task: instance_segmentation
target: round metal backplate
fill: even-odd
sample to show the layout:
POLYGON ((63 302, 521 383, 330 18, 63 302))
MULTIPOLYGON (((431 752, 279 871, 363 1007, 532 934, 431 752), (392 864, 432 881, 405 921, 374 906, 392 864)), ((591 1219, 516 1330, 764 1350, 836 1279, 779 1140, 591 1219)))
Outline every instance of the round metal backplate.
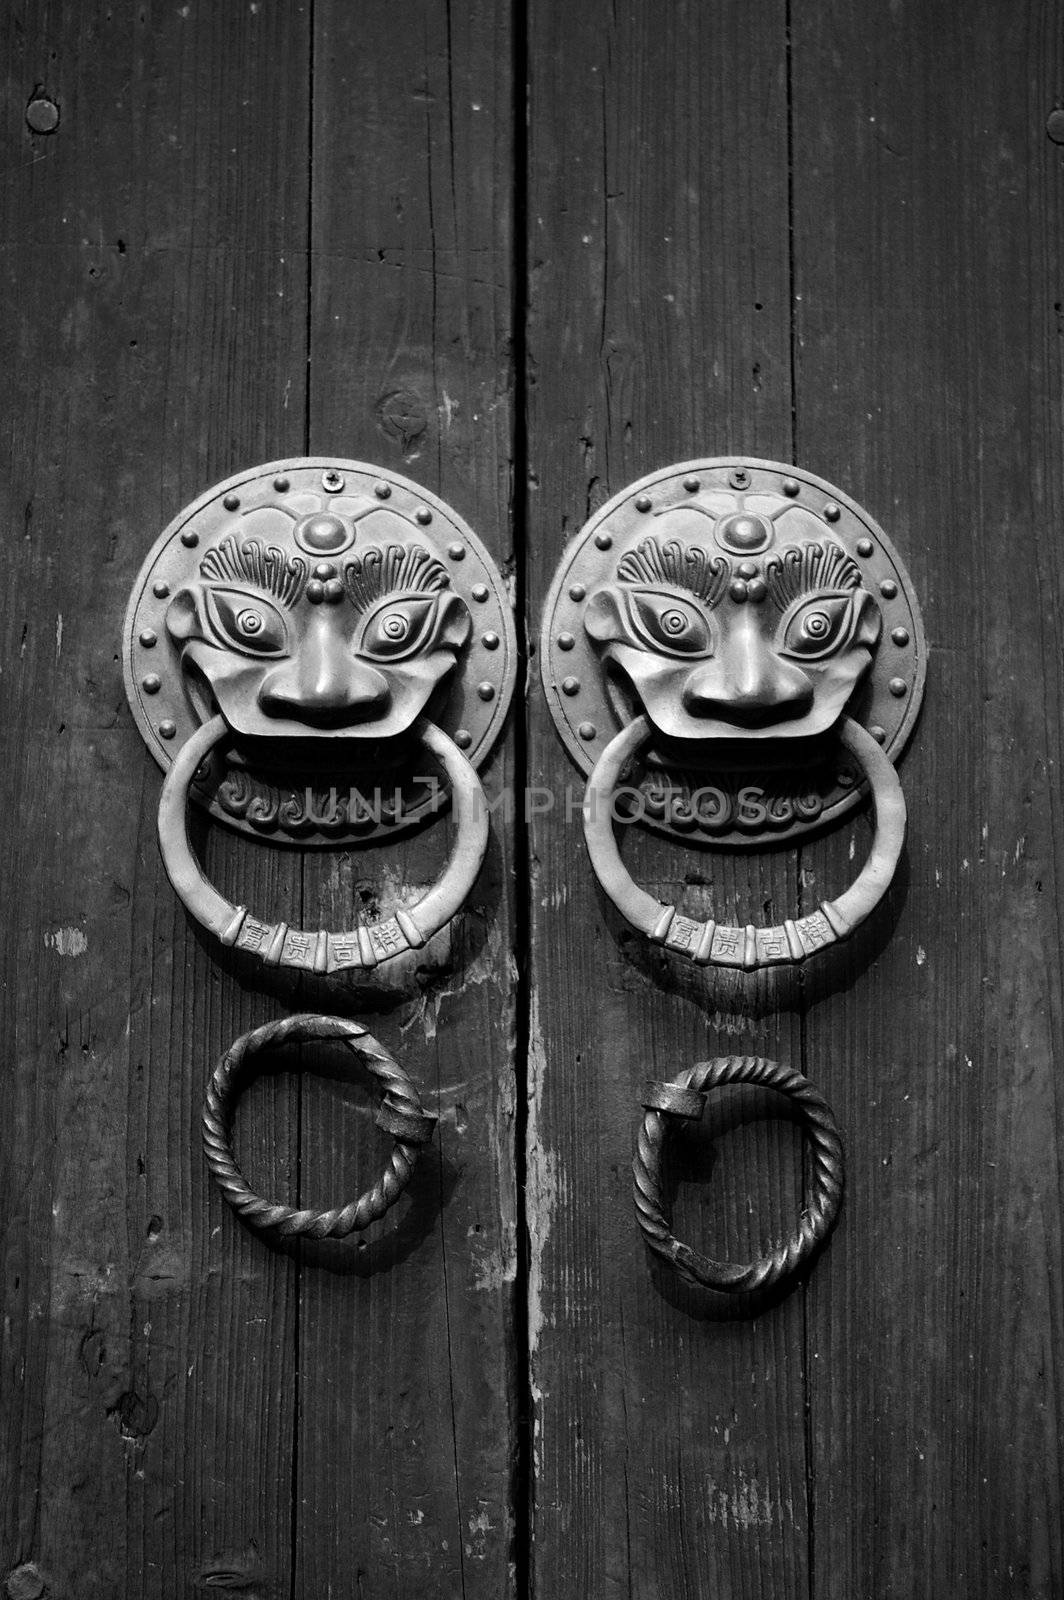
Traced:
MULTIPOLYGON (((875 594, 882 616, 882 631, 869 668, 850 699, 846 712, 868 729, 896 762, 913 728, 923 694, 927 648, 918 604, 908 573, 883 530, 857 503, 826 481, 797 467, 753 458, 729 457, 690 461, 648 474, 613 497, 593 516, 564 552, 546 603, 541 639, 541 674, 554 722, 573 760, 588 774, 611 738, 641 710, 628 687, 607 670, 583 624, 587 600, 600 585, 613 582, 620 560, 645 540, 656 514, 699 504, 739 510, 761 497, 805 511, 805 526, 837 544, 859 565, 862 584, 875 594)), ((794 840, 840 818, 858 802, 865 786, 835 740, 780 738, 692 743, 692 749, 650 749, 642 771, 631 778, 640 793, 639 819, 682 841, 742 847, 794 840)), ((783 527, 787 512, 775 511, 783 527)))
MULTIPOLYGON (((123 627, 123 660, 126 691, 137 724, 157 764, 167 770, 176 751, 205 719, 181 664, 179 648, 166 630, 169 598, 197 575, 204 552, 227 534, 240 532, 242 519, 273 506, 289 510, 366 514, 367 501, 398 517, 446 567, 452 589, 466 601, 473 622, 470 641, 428 711, 476 768, 484 763, 504 723, 516 676, 516 644, 510 601, 501 575, 483 544, 458 514, 441 499, 405 477, 362 462, 331 458, 282 459, 242 472, 213 487, 180 512, 154 543, 135 582, 123 627)), ((337 739, 301 771, 298 741, 283 745, 282 760, 270 766, 232 746, 199 775, 192 794, 218 820, 251 836, 300 847, 365 842, 392 837, 438 810, 447 797, 438 775, 409 772, 409 748, 403 740, 376 741, 362 737, 337 739)))

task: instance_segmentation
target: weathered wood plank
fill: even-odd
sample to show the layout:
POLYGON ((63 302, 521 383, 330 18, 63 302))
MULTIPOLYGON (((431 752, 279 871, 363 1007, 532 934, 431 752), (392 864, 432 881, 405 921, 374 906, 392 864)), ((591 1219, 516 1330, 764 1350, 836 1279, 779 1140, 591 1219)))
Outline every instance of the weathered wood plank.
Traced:
MULTIPOLYGON (((537 682, 530 697, 530 781, 555 791, 556 809, 534 819, 531 839, 533 1023, 530 1056, 529 1184, 531 1381, 535 1403, 534 1593, 655 1597, 807 1595, 802 1297, 799 1293, 751 1323, 709 1320, 704 1302, 651 1274, 633 1215, 630 1166, 641 1078, 733 1050, 800 1061, 797 988, 779 980, 693 979, 654 960, 606 914, 586 860, 577 814, 566 819, 563 790, 583 787, 555 736, 537 682)), ((559 554, 593 508, 637 475, 668 462, 731 452, 788 459, 791 445, 785 7, 679 5, 664 19, 639 4, 571 6, 536 0, 530 29, 528 610, 533 631, 559 554)), ((794 1126, 761 1120, 697 1137, 677 1212, 679 1227, 743 1260, 789 1224, 798 1206, 800 1159, 794 1126)), ((781 916, 797 903, 794 852, 747 857, 685 852, 642 834, 624 846, 638 879, 669 895, 696 875, 709 880, 716 914, 743 920, 770 901, 781 916)), ((692 907, 709 903, 706 890, 689 887, 692 907)))
MULTIPOLYGON (((9 561, 2 599, 4 900, 9 936, 4 954, 3 1287, 6 1313, 0 1357, 0 1569, 10 1594, 165 1597, 227 1585, 261 1597, 290 1591, 294 1299, 288 1263, 242 1231, 206 1179, 195 1122, 211 1059, 233 1035, 281 1009, 247 974, 233 975, 191 931, 163 877, 154 840, 158 777, 125 709, 118 638, 128 590, 152 537, 188 497, 240 465, 302 445, 305 351, 306 97, 310 42, 302 8, 25 6, 7 7, 3 279, 16 315, 5 322, 3 421, 10 465, 1 488, 9 561), (34 136, 23 117, 36 86, 59 105, 58 130, 34 136)), ((284 1188, 293 1162, 293 1089, 284 1081, 250 1096, 240 1135, 249 1167, 264 1184, 284 1188)), ((295 863, 210 833, 209 870, 264 902, 299 893, 295 863)))
MULTIPOLYGON (((299 1281, 299 1468, 296 1592, 317 1595, 342 1582, 346 1592, 405 1600, 412 1594, 496 1598, 513 1592, 515 1176, 514 981, 511 823, 496 812, 489 857, 466 913, 404 986, 368 997, 369 1024, 415 1076, 441 1121, 408 1196, 366 1249, 304 1259, 299 1281)), ((471 523, 504 568, 511 570, 512 73, 508 7, 495 0, 459 7, 423 0, 403 10, 401 49, 397 48, 395 7, 382 2, 353 7, 331 3, 316 6, 309 447, 379 462, 439 492, 471 523)), ((451 824, 440 822, 400 845, 306 862, 305 900, 346 922, 358 892, 388 897, 431 881, 441 869, 451 824)), ((333 1082, 306 1080, 301 1112, 305 1191, 333 1196, 381 1162, 381 1136, 351 1137, 353 1099, 333 1082)), ((494 799, 514 781, 509 741, 493 756, 485 781, 494 799)), ((328 1006, 363 1014, 357 993, 336 987, 328 1006)))
MULTIPOLYGON (((810 993, 808 1061, 849 1134, 848 1216, 831 1271, 810 1285, 812 1534, 816 1553, 810 1591, 819 1600, 895 1594, 1050 1597, 1064 1588, 1061 1517, 1061 1061, 1061 594, 1060 523, 1062 158, 1044 126, 1060 95, 1061 7, 984 1, 966 12, 909 0, 892 8, 794 6, 794 179, 799 459, 860 497, 897 541, 920 589, 932 652, 926 708, 901 773, 910 808, 907 878, 893 898, 894 927, 871 967, 849 959, 810 993)), ((805 857, 819 887, 853 873, 844 836, 805 857)))

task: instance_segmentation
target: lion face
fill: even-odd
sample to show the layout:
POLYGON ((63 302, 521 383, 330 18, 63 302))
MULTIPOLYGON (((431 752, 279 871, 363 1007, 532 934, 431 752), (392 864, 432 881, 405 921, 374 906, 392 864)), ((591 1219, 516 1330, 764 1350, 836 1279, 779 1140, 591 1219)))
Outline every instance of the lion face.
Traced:
POLYGON ((662 527, 619 561, 615 581, 594 591, 583 616, 587 633, 628 682, 657 731, 668 738, 691 740, 812 736, 832 728, 868 666, 882 626, 877 601, 863 585, 859 567, 816 517, 773 496, 726 496, 714 515, 699 507, 662 512, 662 527))
POLYGON ((363 501, 333 498, 326 509, 305 494, 292 502, 251 511, 202 554, 197 577, 175 593, 167 612, 167 630, 180 648, 190 685, 209 711, 212 700, 236 734, 252 738, 389 738, 405 732, 423 711, 468 641, 472 623, 464 600, 452 591, 446 567, 417 537, 416 525, 394 511, 363 501))

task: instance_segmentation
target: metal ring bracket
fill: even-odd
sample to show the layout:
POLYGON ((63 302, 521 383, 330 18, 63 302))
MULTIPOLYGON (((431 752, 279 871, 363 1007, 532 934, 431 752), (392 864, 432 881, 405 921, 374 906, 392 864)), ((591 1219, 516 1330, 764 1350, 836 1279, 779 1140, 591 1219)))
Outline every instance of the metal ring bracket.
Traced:
POLYGON ((199 765, 228 733, 224 718, 218 714, 196 731, 180 749, 164 781, 159 808, 160 849, 172 887, 196 921, 225 945, 247 952, 268 965, 298 968, 322 974, 348 969, 370 968, 422 945, 457 913, 467 898, 481 868, 488 841, 488 810, 478 777, 455 743, 439 728, 424 718, 415 727, 424 749, 439 761, 450 783, 458 835, 442 876, 417 903, 377 922, 342 933, 290 928, 285 922, 264 922, 250 914, 246 907, 229 902, 207 879, 188 842, 187 816, 190 786, 199 765))
POLYGON ((312 1238, 342 1238, 382 1217, 404 1190, 414 1169, 421 1146, 430 1141, 437 1118, 426 1112, 409 1076, 371 1034, 353 1021, 322 1015, 298 1015, 261 1027, 238 1038, 223 1055, 209 1080, 202 1117, 204 1146, 208 1165, 226 1200, 239 1215, 259 1229, 312 1238), (232 1133, 235 1110, 251 1059, 262 1050, 287 1042, 340 1039, 359 1057, 380 1085, 382 1096, 376 1124, 394 1137, 394 1145, 387 1167, 378 1181, 355 1201, 327 1210, 298 1209, 258 1197, 243 1177, 233 1152, 232 1133))
POLYGON ((872 850, 856 881, 836 899, 823 902, 817 911, 774 927, 736 927, 687 917, 637 885, 622 862, 613 826, 614 795, 628 761, 652 737, 648 719, 640 716, 614 737, 599 758, 589 780, 584 801, 584 834, 595 875, 615 906, 632 926, 663 947, 686 956, 696 963, 753 970, 766 966, 801 962, 815 952, 849 936, 868 917, 890 885, 904 841, 906 811, 903 793, 893 766, 876 741, 857 722, 845 717, 840 724, 840 741, 861 766, 872 791, 876 820, 872 850))
POLYGON ((825 1241, 837 1218, 844 1182, 844 1156, 838 1129, 829 1106, 806 1078, 796 1071, 761 1058, 727 1057, 696 1064, 668 1082, 650 1082, 644 1088, 645 1115, 641 1124, 633 1166, 636 1215, 647 1246, 687 1281, 726 1293, 763 1290, 789 1276, 810 1260, 825 1241), (671 1118, 700 1119, 708 1093, 726 1084, 753 1084, 783 1092, 799 1106, 813 1152, 799 1228, 790 1239, 749 1265, 716 1262, 675 1237, 662 1182, 662 1155, 671 1118))

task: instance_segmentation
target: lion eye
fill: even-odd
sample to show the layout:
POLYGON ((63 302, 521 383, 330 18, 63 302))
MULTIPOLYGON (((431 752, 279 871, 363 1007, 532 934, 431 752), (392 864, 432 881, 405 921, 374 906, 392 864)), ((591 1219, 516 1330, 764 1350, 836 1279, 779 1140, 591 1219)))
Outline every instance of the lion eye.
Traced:
POLYGON ((853 609, 851 595, 834 596, 826 595, 806 600, 793 609, 782 625, 780 648, 789 654, 807 659, 815 659, 832 653, 847 637, 853 609))
POLYGON ((380 604, 366 619, 358 644, 359 654, 385 659, 400 659, 426 647, 438 608, 437 597, 413 597, 397 598, 393 595, 380 604))
POLYGON ((209 620, 221 644, 255 655, 279 655, 285 652, 287 644, 287 628, 278 610, 266 599, 237 590, 209 589, 207 593, 209 620))
POLYGON ((676 595, 647 590, 639 590, 632 593, 633 618, 653 647, 680 654, 704 654, 709 650, 711 641, 708 625, 704 615, 696 605, 676 595))

